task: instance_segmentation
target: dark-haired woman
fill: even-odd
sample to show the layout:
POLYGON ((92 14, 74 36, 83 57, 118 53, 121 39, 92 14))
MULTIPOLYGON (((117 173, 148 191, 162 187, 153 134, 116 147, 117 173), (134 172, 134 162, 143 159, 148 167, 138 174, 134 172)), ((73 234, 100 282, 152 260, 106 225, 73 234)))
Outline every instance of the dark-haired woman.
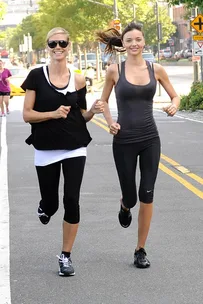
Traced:
POLYGON ((118 175, 122 194, 120 201, 120 210, 118 215, 119 221, 122 227, 127 228, 131 223, 132 217, 131 210, 135 205, 137 201, 137 189, 135 179, 137 160, 139 156, 140 178, 140 182, 138 194, 140 203, 138 219, 138 239, 134 254, 134 265, 139 268, 146 268, 150 266, 145 249, 145 245, 149 231, 153 209, 154 188, 157 175, 160 156, 160 140, 158 132, 153 116, 153 100, 156 90, 157 80, 161 84, 171 98, 171 104, 163 109, 169 116, 173 116, 176 112, 179 106, 180 100, 171 84, 167 75, 163 67, 158 64, 151 64, 143 59, 142 54, 145 44, 144 35, 140 26, 132 21, 124 30, 121 34, 113 28, 109 30, 97 33, 97 39, 101 42, 106 44, 106 52, 111 53, 115 50, 115 46, 117 51, 126 51, 127 55, 127 59, 119 65, 115 64, 111 64, 107 71, 105 82, 101 98, 105 103, 105 107, 104 116, 109 126, 110 132, 113 136, 113 154, 118 175), (112 118, 108 105, 108 99, 114 86, 118 110, 118 117, 116 123, 112 118))
POLYGON ((35 149, 35 164, 40 188, 41 198, 38 207, 38 217, 42 224, 47 224, 58 209, 59 205, 59 183, 61 169, 63 173, 64 183, 63 202, 64 206, 63 229, 63 242, 61 254, 58 256, 59 260, 59 275, 64 276, 71 276, 75 274, 70 255, 76 236, 80 219, 80 208, 79 203, 80 191, 86 159, 86 147, 90 143, 91 139, 85 123, 92 119, 95 113, 102 113, 104 107, 102 102, 95 102, 89 111, 86 111, 86 85, 84 76, 73 72, 75 71, 67 66, 66 58, 70 49, 69 36, 68 32, 64 28, 57 27, 48 32, 46 40, 47 48, 50 58, 50 64, 33 70, 29 74, 22 86, 25 91, 26 89, 23 113, 23 117, 25 121, 30 123, 32 127, 32 133, 26 142, 33 145, 35 149))

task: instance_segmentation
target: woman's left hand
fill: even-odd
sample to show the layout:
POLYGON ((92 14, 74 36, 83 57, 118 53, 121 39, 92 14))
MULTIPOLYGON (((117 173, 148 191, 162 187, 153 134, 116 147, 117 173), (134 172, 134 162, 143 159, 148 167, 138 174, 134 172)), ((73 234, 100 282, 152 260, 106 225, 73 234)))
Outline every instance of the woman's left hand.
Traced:
POLYGON ((167 116, 174 116, 178 109, 177 108, 175 105, 171 104, 171 105, 164 107, 163 110, 165 112, 169 115, 167 116))
POLYGON ((93 104, 90 110, 93 114, 103 113, 104 111, 104 102, 100 100, 96 100, 93 104))

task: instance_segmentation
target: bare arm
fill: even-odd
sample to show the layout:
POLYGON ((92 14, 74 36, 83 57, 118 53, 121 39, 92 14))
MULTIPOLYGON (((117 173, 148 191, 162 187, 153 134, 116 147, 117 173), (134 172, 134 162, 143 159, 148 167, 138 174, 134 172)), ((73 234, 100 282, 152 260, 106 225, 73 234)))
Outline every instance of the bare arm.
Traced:
POLYGON ((70 107, 66 106, 62 106, 57 109, 56 111, 46 112, 40 112, 33 110, 35 102, 36 95, 35 91, 31 90, 26 90, 24 102, 23 114, 23 118, 25 122, 33 123, 37 123, 49 120, 51 119, 66 118, 70 110, 70 107))
POLYGON ((160 65, 158 64, 154 64, 155 71, 155 75, 157 79, 163 87, 168 94, 171 100, 171 105, 168 106, 164 108, 164 112, 165 111, 171 116, 173 116, 175 114, 179 107, 180 103, 180 98, 174 89, 164 68, 160 65))
MULTIPOLYGON (((85 109, 81 109, 81 112, 86 122, 90 121, 93 118, 94 114, 99 113, 103 113, 104 106, 102 102, 100 101, 95 101, 91 107, 90 110, 86 111, 85 109)), ((84 76, 80 74, 75 74, 75 79, 76 89, 79 90, 83 88, 86 84, 86 82, 84 76)))
POLYGON ((118 69, 117 64, 113 64, 109 66, 109 67, 106 74, 105 81, 101 97, 101 100, 104 101, 104 112, 103 114, 109 126, 113 123, 114 123, 112 116, 110 112, 109 106, 108 104, 110 95, 115 84, 115 83, 118 79, 118 69))

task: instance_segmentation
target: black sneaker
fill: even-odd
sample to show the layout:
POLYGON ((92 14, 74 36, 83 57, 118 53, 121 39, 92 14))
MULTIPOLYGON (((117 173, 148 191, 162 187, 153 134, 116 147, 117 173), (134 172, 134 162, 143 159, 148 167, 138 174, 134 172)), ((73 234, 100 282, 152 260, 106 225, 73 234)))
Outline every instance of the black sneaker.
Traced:
POLYGON ((122 208, 122 207, 121 205, 120 210, 118 216, 120 224, 123 228, 126 228, 130 226, 132 219, 132 215, 130 209, 126 210, 122 208))
POLYGON ((74 269, 72 265, 72 261, 70 257, 67 257, 63 254, 62 253, 59 257, 57 254, 57 256, 59 260, 59 275, 62 276, 74 276, 75 274, 75 273, 74 269))
POLYGON ((138 268, 146 268, 150 267, 150 263, 148 259, 146 257, 146 252, 144 248, 140 248, 139 250, 135 251, 134 256, 134 265, 138 268))
POLYGON ((39 219, 41 222, 41 223, 45 225, 49 223, 47 222, 49 222, 51 217, 45 214, 39 205, 38 210, 38 212, 37 212, 39 219))

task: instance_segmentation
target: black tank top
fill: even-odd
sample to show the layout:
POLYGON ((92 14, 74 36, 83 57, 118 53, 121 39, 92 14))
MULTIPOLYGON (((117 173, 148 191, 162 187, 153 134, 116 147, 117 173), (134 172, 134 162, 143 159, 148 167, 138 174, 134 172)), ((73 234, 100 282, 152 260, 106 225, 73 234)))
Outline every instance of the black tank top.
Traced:
POLYGON ((150 82, 146 85, 135 85, 130 83, 126 80, 125 73, 125 61, 121 63, 121 70, 119 79, 115 87, 116 101, 117 99, 118 117, 117 122, 121 125, 121 129, 115 137, 114 135, 114 142, 117 143, 124 144, 140 142, 146 140, 159 136, 157 128, 154 120, 153 113, 153 98, 155 94, 156 90, 156 84, 157 82, 154 75, 154 70, 152 65, 147 61, 146 62, 149 73, 150 78, 150 82))

